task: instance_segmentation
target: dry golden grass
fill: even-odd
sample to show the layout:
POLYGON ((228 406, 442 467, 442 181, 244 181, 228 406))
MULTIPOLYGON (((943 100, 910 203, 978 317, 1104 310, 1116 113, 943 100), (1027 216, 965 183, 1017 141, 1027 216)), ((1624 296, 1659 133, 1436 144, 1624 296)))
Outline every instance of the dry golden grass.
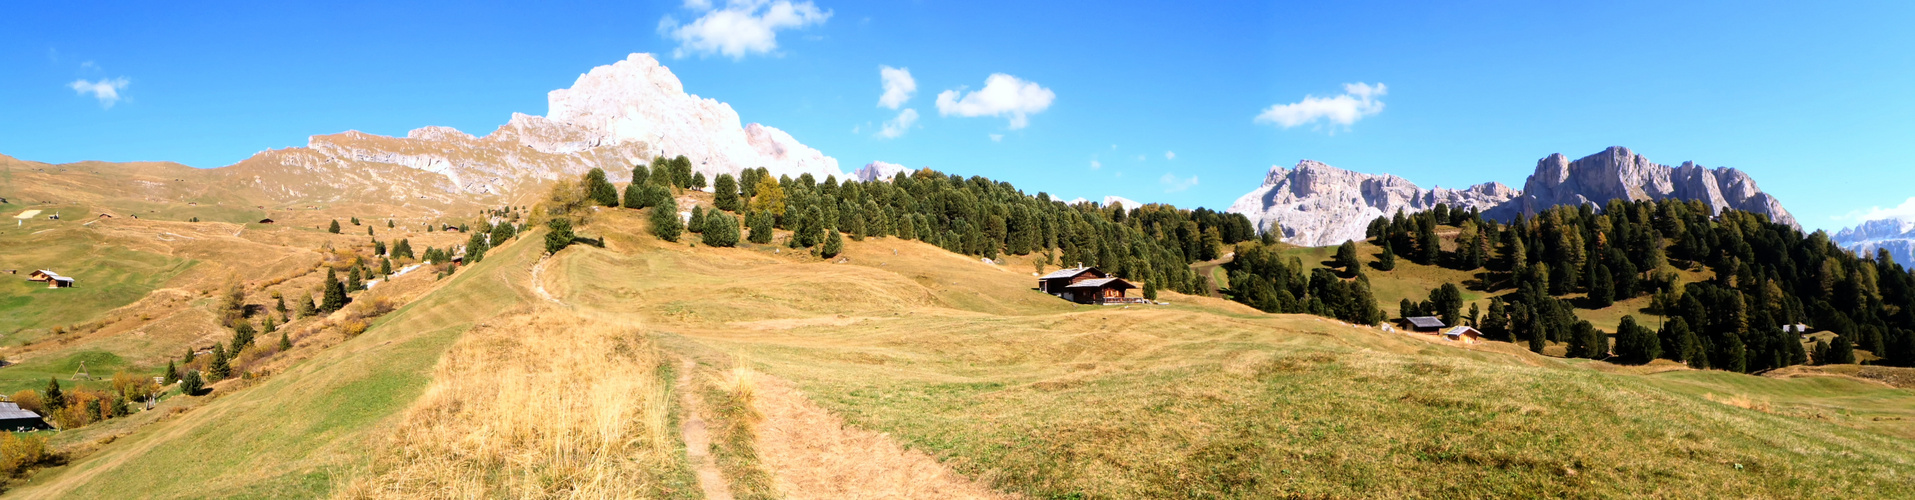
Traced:
POLYGON ((701 410, 714 425, 710 448, 717 467, 723 475, 732 498, 743 500, 766 500, 780 498, 770 473, 764 467, 757 451, 758 427, 766 418, 757 408, 756 383, 754 373, 747 368, 739 367, 717 376, 710 376, 703 393, 701 410))
POLYGON ((609 319, 583 317, 563 309, 547 308, 488 321, 468 333, 443 357, 426 392, 406 412, 369 474, 359 477, 339 492, 344 498, 633 498, 671 498, 696 496, 681 458, 672 420, 670 370, 652 341, 636 329, 609 319))

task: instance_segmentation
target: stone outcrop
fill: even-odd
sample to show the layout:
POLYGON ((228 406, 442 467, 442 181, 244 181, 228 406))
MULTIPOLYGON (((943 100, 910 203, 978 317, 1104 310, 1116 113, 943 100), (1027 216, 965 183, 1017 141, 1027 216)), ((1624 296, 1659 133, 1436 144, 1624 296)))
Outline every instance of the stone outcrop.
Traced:
POLYGON ((1906 266, 1915 265, 1915 219, 1890 218, 1863 222, 1855 227, 1844 229, 1836 233, 1829 241, 1865 257, 1873 257, 1879 249, 1885 249, 1895 261, 1906 266))
POLYGON ((1799 227, 1797 223, 1776 198, 1761 191, 1750 176, 1733 168, 1720 167, 1712 169, 1688 161, 1674 167, 1656 164, 1624 147, 1611 147, 1602 152, 1573 161, 1560 154, 1553 154, 1538 161, 1535 172, 1528 179, 1519 198, 1487 212, 1486 216, 1507 220, 1519 215, 1532 216, 1551 206, 1593 204, 1599 208, 1615 199, 1635 201, 1672 199, 1699 200, 1716 213, 1732 209, 1768 215, 1773 221, 1799 227))
POLYGON ((276 199, 287 202, 429 202, 433 204, 496 203, 537 195, 532 189, 552 180, 575 177, 593 168, 603 168, 614 182, 629 179, 631 167, 655 156, 685 156, 693 161, 694 170, 709 177, 763 166, 775 175, 844 176, 836 160, 798 142, 785 131, 755 123, 742 125, 738 114, 727 104, 685 93, 681 82, 650 54, 632 54, 625 60, 581 74, 572 87, 548 93, 548 116, 517 114, 493 133, 480 138, 448 127, 426 127, 411 131, 404 139, 354 132, 311 137, 308 147, 266 151, 236 165, 232 174, 252 181, 276 199))
POLYGON ((1378 217, 1391 215, 1400 210, 1410 214, 1430 209, 1442 202, 1456 208, 1488 209, 1513 199, 1518 193, 1509 187, 1496 183, 1485 183, 1461 190, 1438 188, 1425 190, 1398 176, 1367 174, 1341 169, 1311 160, 1302 160, 1294 168, 1272 167, 1262 186, 1239 198, 1227 211, 1245 215, 1259 231, 1281 230, 1284 241, 1302 246, 1327 246, 1364 238, 1368 223, 1378 217))

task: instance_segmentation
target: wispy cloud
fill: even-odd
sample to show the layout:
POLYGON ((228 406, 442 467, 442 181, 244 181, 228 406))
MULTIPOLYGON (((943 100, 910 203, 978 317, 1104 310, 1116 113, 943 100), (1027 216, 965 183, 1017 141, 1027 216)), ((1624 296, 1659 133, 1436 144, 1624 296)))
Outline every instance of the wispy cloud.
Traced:
POLYGON ((1096 159, 1092 159, 1090 162, 1090 168, 1094 170, 1100 169, 1103 165, 1100 161, 1096 159))
POLYGON ((777 49, 777 31, 802 28, 825 23, 832 15, 832 11, 819 9, 812 1, 794 3, 788 0, 731 0, 722 8, 714 9, 710 0, 690 0, 683 3, 686 8, 703 14, 688 24, 680 24, 676 18, 668 15, 661 19, 658 28, 661 34, 680 43, 672 55, 680 58, 693 54, 703 55, 720 54, 739 60, 748 55, 769 53, 777 49))
POLYGON ((1377 99, 1387 93, 1386 85, 1379 83, 1374 86, 1361 82, 1344 85, 1345 93, 1330 97, 1319 97, 1309 94, 1300 102, 1274 105, 1266 109, 1255 118, 1256 123, 1273 124, 1286 129, 1322 121, 1347 128, 1360 119, 1380 113, 1384 108, 1384 103, 1377 99))
POLYGON ((941 116, 955 115, 965 117, 994 116, 1009 116, 1009 128, 1015 130, 1028 126, 1028 115, 1039 113, 1048 108, 1055 99, 1056 93, 1033 82, 1025 81, 1008 74, 996 73, 987 77, 985 87, 976 91, 961 94, 961 89, 939 92, 936 103, 941 116))
POLYGON ((1197 186, 1199 182, 1198 177, 1194 175, 1187 178, 1179 178, 1171 173, 1166 173, 1159 179, 1159 183, 1164 186, 1166 193, 1172 193, 1186 190, 1193 187, 1197 186))
POLYGON ((895 138, 903 135, 915 124, 919 117, 919 113, 915 109, 907 108, 899 113, 896 117, 883 123, 882 127, 877 134, 880 137, 888 139, 895 138))
POLYGON ((130 80, 123 77, 93 81, 82 79, 76 80, 67 85, 79 94, 83 96, 91 94, 99 101, 102 107, 110 109, 121 99, 120 92, 130 84, 130 80))
POLYGON ((1857 210, 1846 214, 1831 217, 1831 220, 1860 222, 1889 219, 1897 219, 1915 221, 1915 197, 1911 197, 1898 206, 1886 208, 1878 207, 1873 207, 1863 210, 1857 210))
POLYGON ((881 84, 883 91, 878 101, 879 106, 895 110, 900 108, 915 92, 917 88, 916 82, 907 68, 896 68, 880 65, 881 84))
POLYGON ((1173 151, 1166 151, 1165 156, 1166 160, 1176 160, 1176 153, 1173 151))

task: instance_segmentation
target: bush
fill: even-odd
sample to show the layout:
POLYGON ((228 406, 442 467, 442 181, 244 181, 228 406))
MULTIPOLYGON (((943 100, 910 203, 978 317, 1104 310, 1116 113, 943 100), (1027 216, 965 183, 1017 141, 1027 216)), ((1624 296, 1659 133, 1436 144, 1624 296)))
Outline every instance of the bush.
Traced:
POLYGON ((18 477, 33 467, 55 461, 55 456, 47 449, 45 437, 8 432, 4 436, 0 436, 0 473, 4 473, 7 477, 18 477))
POLYGON ((554 254, 573 243, 574 236, 571 221, 564 218, 553 218, 547 224, 550 230, 545 237, 545 249, 547 253, 554 254))

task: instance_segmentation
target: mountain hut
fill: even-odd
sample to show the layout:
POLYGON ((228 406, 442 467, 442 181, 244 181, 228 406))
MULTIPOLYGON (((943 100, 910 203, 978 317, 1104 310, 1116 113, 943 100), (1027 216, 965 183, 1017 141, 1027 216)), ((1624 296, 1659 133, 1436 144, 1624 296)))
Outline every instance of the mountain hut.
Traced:
POLYGON ((1076 303, 1108 305, 1113 304, 1147 303, 1147 299, 1127 296, 1127 291, 1139 287, 1120 278, 1112 277, 1106 273, 1093 267, 1080 266, 1061 270, 1039 277, 1038 290, 1076 303))

